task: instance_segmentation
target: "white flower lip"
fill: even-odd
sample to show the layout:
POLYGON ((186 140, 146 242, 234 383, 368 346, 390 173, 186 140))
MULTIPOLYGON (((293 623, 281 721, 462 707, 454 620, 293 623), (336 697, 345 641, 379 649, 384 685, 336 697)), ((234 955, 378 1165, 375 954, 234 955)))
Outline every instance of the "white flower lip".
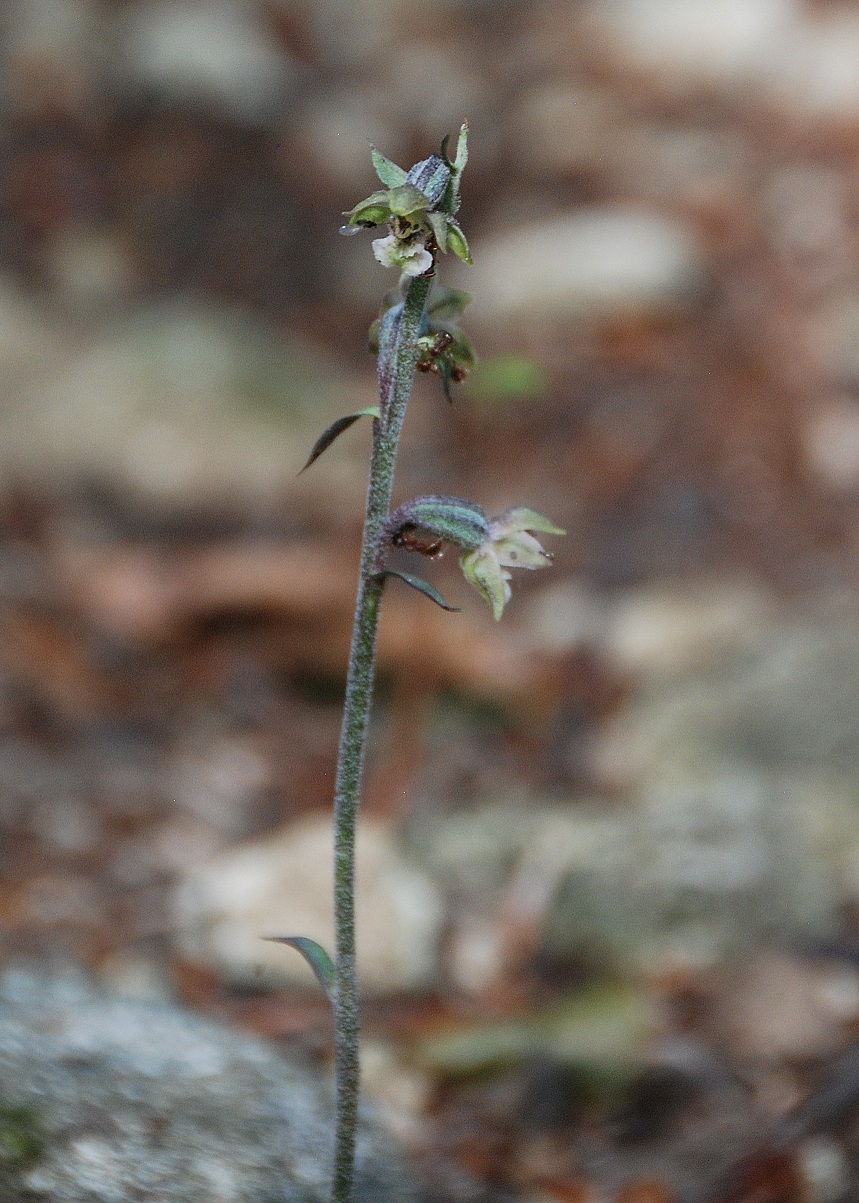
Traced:
POLYGON ((385 267, 397 267, 407 276, 416 277, 422 275, 432 266, 433 258, 420 239, 404 241, 392 233, 385 237, 373 240, 372 245, 374 257, 385 267))

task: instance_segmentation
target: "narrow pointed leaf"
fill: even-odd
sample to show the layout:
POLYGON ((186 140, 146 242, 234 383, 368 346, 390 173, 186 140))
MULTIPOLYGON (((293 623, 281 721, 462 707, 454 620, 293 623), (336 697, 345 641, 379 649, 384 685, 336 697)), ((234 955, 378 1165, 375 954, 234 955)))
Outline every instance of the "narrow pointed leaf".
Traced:
POLYGON ((380 412, 377 406, 365 408, 340 418, 331 424, 316 441, 307 460, 299 474, 309 468, 334 441, 342 433, 362 417, 380 418, 380 412))
POLYGON ((437 287, 431 295, 427 310, 433 319, 440 321, 455 319, 459 317, 471 299, 471 295, 461 290, 445 287, 437 287))
POLYGON ((381 182, 389 188, 394 188, 406 182, 407 172, 391 161, 373 146, 372 151, 372 160, 377 175, 381 182))
POLYGON ((281 943, 293 948, 303 957, 313 972, 317 980, 330 999, 333 997, 336 983, 336 972, 334 964, 327 952, 319 943, 306 937, 296 936, 265 936, 261 938, 270 942, 281 943))
POLYGON ((396 570, 386 569, 378 575, 382 577, 396 577, 428 598, 441 608, 449 612, 459 612, 460 608, 449 605, 438 591, 422 578, 396 570))
POLYGON ((477 360, 476 353, 470 338, 459 326, 449 326, 444 323, 438 323, 440 328, 448 331, 452 336, 453 342, 448 352, 453 360, 459 365, 470 368, 476 364, 477 360))

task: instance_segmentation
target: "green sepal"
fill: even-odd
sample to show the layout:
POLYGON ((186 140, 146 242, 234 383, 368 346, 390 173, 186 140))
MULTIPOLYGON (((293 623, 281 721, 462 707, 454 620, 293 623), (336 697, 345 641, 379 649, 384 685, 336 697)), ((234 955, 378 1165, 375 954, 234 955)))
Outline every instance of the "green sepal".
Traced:
POLYGON ((389 211, 394 215, 402 217, 408 217, 417 212, 423 212, 429 209, 431 205, 429 198, 417 187, 410 183, 404 183, 385 194, 389 211))
POLYGON ((341 417, 331 424, 316 441, 305 464, 300 471, 299 475, 312 465, 335 440, 342 433, 362 417, 380 418, 380 411, 378 406, 371 406, 341 417))
POLYGON ((470 338, 463 330, 456 326, 449 326, 444 323, 438 323, 438 328, 447 331, 454 339, 446 354, 454 363, 467 368, 472 368, 477 362, 477 355, 470 338))
POLYGON ((448 219, 443 213, 432 211, 427 214, 427 219, 432 230, 436 242, 439 248, 442 252, 446 253, 447 249, 448 233, 448 219))
POLYGON ((473 264, 471 253, 466 239, 464 234, 456 221, 449 217, 447 224, 448 224, 448 241, 450 250, 469 266, 473 264))
POLYGON ((371 151, 374 168, 379 179, 388 188, 395 188, 406 182, 408 173, 385 156, 373 146, 371 151))
POLYGON ((399 571, 390 569, 386 569, 377 574, 379 578, 396 577, 428 598, 445 611, 450 612, 459 612, 460 608, 449 605, 435 588, 423 579, 419 577, 399 571))
POLYGON ((539 532, 556 535, 565 535, 566 531, 552 523, 549 519, 535 511, 525 507, 517 507, 505 514, 502 519, 508 524, 519 530, 531 532, 539 532))
POLYGON ((467 163, 468 159, 468 149, 467 142, 469 129, 467 120, 461 126, 458 137, 456 156, 452 165, 457 174, 461 174, 467 163))
POLYGON ((507 575, 490 552, 478 548, 461 557, 460 565, 467 581, 474 587, 489 606, 496 621, 501 619, 509 594, 507 575))
POLYGON ((389 218, 392 211, 389 200, 390 192, 378 190, 364 199, 350 210, 342 213, 348 220, 348 225, 377 225, 385 223, 389 218))
POLYGON ((389 521, 392 542, 396 542, 397 533, 407 527, 417 528, 455 546, 461 551, 468 551, 478 547, 489 537, 489 523, 484 510, 477 504, 464 499, 442 496, 427 496, 414 499, 398 508, 389 521))
POLYGON ((467 139, 468 135, 468 123, 464 122, 461 127, 458 138, 455 158, 452 162, 448 156, 449 136, 446 136, 442 144, 442 156, 450 167, 450 180, 443 200, 439 208, 449 216, 455 215, 459 208, 460 202, 459 192, 462 172, 467 163, 468 157, 467 139))
POLYGON ((318 982, 329 998, 333 1001, 336 989, 336 971, 334 963, 323 947, 317 942, 306 937, 296 936, 262 936, 265 941, 281 943, 294 948, 305 960, 313 972, 318 982))

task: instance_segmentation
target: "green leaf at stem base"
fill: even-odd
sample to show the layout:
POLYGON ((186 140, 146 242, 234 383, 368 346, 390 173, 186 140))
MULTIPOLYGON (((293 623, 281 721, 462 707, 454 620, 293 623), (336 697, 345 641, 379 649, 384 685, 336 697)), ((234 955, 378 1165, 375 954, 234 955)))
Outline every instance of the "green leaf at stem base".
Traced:
POLYGON ((267 941, 281 943, 294 948, 305 960, 313 972, 317 980, 329 998, 333 1000, 336 981, 336 973, 334 964, 327 952, 319 943, 306 937, 296 936, 265 936, 261 938, 267 941))

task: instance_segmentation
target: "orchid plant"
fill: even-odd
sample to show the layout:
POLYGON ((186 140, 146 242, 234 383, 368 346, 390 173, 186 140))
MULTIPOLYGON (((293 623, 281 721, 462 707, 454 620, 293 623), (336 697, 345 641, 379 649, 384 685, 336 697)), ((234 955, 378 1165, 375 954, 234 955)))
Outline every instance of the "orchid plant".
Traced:
POLYGON ((441 254, 451 252, 470 265, 471 253, 458 221, 461 176, 467 160, 468 125, 462 124, 453 158, 444 139, 440 151, 405 171, 373 148, 373 164, 382 186, 347 212, 342 234, 385 225, 387 233, 372 242, 373 255, 385 267, 400 270, 399 287, 385 297, 380 318, 372 325, 370 343, 378 358, 379 404, 338 418, 318 439, 304 467, 309 467, 345 429, 364 416, 373 419, 372 448, 360 568, 335 787, 334 879, 335 953, 333 960, 319 944, 302 936, 267 937, 292 946, 305 957, 333 1005, 336 1042, 336 1126, 332 1203, 348 1203, 352 1199, 359 1092, 360 1019, 356 975, 354 897, 355 841, 376 661, 376 643, 382 593, 389 578, 398 578, 446 610, 453 610, 429 581, 388 566, 390 549, 398 547, 434 558, 449 544, 457 550, 466 580, 475 587, 499 620, 510 597, 511 568, 538 569, 552 561, 534 533, 560 535, 564 532, 534 510, 518 507, 491 519, 476 502, 438 495, 419 496, 391 511, 396 456, 416 371, 436 373, 449 399, 452 385, 462 380, 474 362, 474 350, 457 321, 469 299, 466 293, 438 286, 435 272, 441 254))

